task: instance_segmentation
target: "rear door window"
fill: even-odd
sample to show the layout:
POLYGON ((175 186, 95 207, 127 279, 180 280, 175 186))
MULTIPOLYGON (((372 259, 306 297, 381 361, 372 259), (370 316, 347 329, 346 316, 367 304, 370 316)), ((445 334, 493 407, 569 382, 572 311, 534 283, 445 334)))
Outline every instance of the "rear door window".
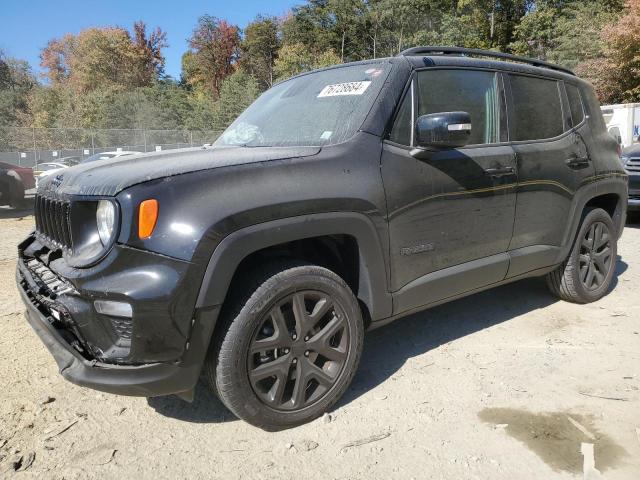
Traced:
POLYGON ((510 75, 511 86, 514 110, 511 140, 516 141, 527 141, 553 138, 563 134, 564 128, 563 115, 558 81, 519 75, 510 75))
POLYGON ((584 111, 581 97, 579 89, 575 86, 570 84, 565 84, 565 88, 567 93, 568 100, 572 118, 572 126, 576 126, 580 124, 584 119, 584 111))
POLYGON ((462 111, 471 114, 472 128, 469 145, 492 144, 507 141, 506 120, 500 77, 494 72, 467 70, 426 70, 418 72, 417 78, 418 82, 418 116, 429 114, 456 111, 462 111))

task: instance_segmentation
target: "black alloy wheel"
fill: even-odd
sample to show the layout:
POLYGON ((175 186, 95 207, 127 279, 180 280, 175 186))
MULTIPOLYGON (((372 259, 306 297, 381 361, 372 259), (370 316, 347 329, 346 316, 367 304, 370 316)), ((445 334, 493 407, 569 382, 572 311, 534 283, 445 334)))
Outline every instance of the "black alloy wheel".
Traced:
POLYGON ((292 260, 279 260, 240 274, 241 280, 232 289, 218 320, 217 333, 211 345, 205 365, 205 373, 213 390, 224 404, 238 417, 254 425, 269 431, 281 430, 308 422, 321 415, 333 406, 347 389, 356 372, 363 348, 364 326, 360 304, 351 289, 339 275, 329 269, 292 260))
POLYGON ((547 275, 547 284, 551 292, 559 298, 566 301, 583 304, 596 301, 604 296, 608 292, 613 280, 617 258, 617 240, 619 235, 609 213, 600 208, 593 208, 584 212, 582 222, 574 239, 571 250, 563 263, 547 275))
POLYGON ((317 402, 333 387, 346 361, 349 345, 349 326, 344 312, 323 292, 308 290, 288 295, 268 312, 251 342, 248 363, 249 378, 254 391, 265 404, 277 410, 299 410, 317 402))
POLYGON ((585 288, 591 291, 596 290, 602 286, 612 266, 611 232, 607 226, 602 222, 594 222, 586 232, 582 239, 580 247, 579 265, 580 275, 580 279, 585 288))

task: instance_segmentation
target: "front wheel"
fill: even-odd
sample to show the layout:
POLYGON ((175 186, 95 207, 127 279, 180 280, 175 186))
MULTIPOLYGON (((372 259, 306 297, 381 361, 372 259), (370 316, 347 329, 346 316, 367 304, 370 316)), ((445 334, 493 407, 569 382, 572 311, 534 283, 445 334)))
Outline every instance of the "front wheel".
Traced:
POLYGON ((223 403, 237 416, 252 424, 267 430, 277 430, 305 423, 321 415, 339 399, 350 383, 357 369, 362 350, 364 330, 360 307, 351 290, 341 278, 329 270, 317 266, 296 264, 280 264, 250 276, 239 288, 249 293, 236 299, 235 309, 227 309, 218 335, 206 362, 207 377, 223 403))
POLYGON ((596 208, 588 212, 584 218, 568 258, 559 268, 547 275, 547 284, 552 293, 561 299, 575 303, 590 303, 602 298, 608 291, 614 274, 617 257, 617 237, 613 223, 607 212, 602 209, 596 208))

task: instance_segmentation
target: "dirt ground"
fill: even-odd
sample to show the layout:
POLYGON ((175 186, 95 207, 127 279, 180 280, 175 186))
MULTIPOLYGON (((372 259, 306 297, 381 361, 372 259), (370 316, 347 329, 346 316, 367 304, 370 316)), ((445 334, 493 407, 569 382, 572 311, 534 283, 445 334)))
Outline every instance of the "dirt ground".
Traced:
POLYGON ((200 383, 193 405, 174 397, 130 398, 104 394, 74 386, 59 377, 55 362, 25 320, 14 280, 16 245, 32 227, 34 217, 0 207, 0 478, 175 478, 436 479, 640 479, 640 225, 628 225, 620 243, 616 285, 612 292, 594 305, 578 306, 557 301, 548 294, 542 280, 528 280, 472 296, 413 316, 368 334, 359 373, 350 389, 331 414, 302 427, 278 433, 266 433, 234 418, 200 383))

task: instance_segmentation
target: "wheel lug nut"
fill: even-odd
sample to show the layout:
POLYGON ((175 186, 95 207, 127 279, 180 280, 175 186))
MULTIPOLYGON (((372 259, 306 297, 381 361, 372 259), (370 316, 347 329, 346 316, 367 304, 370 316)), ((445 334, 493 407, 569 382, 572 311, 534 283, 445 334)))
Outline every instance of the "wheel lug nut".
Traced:
POLYGON ((303 339, 306 341, 310 340, 309 339, 309 337, 307 336, 303 339))
POLYGON ((297 335, 295 334, 293 334, 292 337, 293 340, 296 340, 297 339, 297 335))
POLYGON ((304 357, 308 357, 310 353, 309 351, 305 351, 304 355, 306 356, 304 357))
POLYGON ((290 350, 287 348, 285 348, 284 351, 285 354, 288 354, 290 350))
POLYGON ((297 358, 294 358, 292 362, 292 363, 296 364, 297 362, 297 358))

